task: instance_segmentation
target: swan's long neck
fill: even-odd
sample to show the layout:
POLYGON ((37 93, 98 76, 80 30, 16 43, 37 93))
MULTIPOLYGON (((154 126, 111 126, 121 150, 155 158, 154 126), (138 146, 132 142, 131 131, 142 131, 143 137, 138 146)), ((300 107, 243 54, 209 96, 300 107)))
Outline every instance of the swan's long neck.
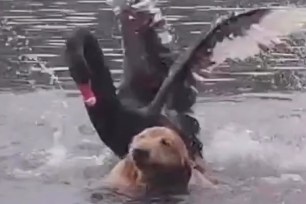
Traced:
POLYGON ((84 44, 84 49, 83 51, 84 57, 87 63, 88 69, 89 67, 91 78, 90 76, 91 87, 97 99, 97 101, 101 100, 101 103, 109 107, 111 106, 118 105, 119 101, 116 95, 116 89, 113 83, 110 70, 104 61, 104 56, 102 51, 99 46, 98 42, 94 37, 90 35, 85 39, 84 44))

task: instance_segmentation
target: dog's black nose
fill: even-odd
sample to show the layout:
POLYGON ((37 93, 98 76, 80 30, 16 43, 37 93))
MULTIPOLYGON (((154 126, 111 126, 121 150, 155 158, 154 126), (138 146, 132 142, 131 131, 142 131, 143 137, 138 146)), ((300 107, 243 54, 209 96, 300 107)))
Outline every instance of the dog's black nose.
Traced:
POLYGON ((134 150, 133 148, 132 154, 133 158, 137 161, 146 159, 149 157, 149 151, 144 149, 136 148, 134 150))

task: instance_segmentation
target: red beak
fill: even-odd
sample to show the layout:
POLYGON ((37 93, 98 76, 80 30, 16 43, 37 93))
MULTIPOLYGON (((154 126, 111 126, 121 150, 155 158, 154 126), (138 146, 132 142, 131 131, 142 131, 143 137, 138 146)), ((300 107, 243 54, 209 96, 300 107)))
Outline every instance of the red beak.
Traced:
POLYGON ((78 87, 83 97, 84 103, 89 106, 94 106, 96 103, 96 98, 93 92, 89 83, 85 84, 82 84, 78 85, 78 87))

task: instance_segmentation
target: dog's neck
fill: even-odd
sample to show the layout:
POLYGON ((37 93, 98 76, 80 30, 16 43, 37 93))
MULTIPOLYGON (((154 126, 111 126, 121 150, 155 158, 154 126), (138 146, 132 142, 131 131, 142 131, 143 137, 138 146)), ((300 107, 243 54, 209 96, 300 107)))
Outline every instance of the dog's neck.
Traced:
POLYGON ((178 192, 187 191, 188 185, 191 175, 191 170, 189 166, 183 166, 181 167, 176 167, 172 169, 166 168, 168 169, 158 169, 157 171, 157 167, 152 173, 145 174, 141 177, 142 183, 146 183, 146 190, 152 192, 178 192))
POLYGON ((173 193, 171 192, 179 193, 186 192, 188 188, 188 184, 190 180, 192 172, 191 166, 187 163, 181 166, 169 167, 162 168, 161 166, 155 166, 157 167, 151 166, 146 170, 142 170, 138 169, 133 161, 130 157, 126 157, 124 162, 126 167, 125 170, 125 177, 135 181, 140 189, 141 188, 147 192, 152 193, 173 193))

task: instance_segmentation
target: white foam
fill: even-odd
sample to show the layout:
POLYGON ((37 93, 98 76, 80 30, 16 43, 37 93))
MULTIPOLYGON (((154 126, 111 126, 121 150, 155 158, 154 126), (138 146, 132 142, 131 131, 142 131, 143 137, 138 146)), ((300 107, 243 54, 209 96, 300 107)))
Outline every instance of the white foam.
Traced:
MULTIPOLYGON (((289 145, 285 143, 275 141, 271 142, 254 139, 257 135, 252 130, 244 129, 232 124, 225 127, 213 133, 212 138, 209 144, 205 149, 206 158, 223 169, 232 164, 239 164, 243 169, 249 165, 258 164, 283 172, 292 171, 302 171, 306 170, 306 143, 300 149, 293 145, 289 145)), ((258 138, 263 138, 262 136, 258 138)))
MULTIPOLYGON (((100 156, 95 155, 91 156, 75 156, 67 157, 66 151, 63 152, 63 150, 58 148, 53 148, 51 152, 50 150, 47 152, 51 153, 46 161, 46 163, 38 168, 29 170, 27 170, 20 168, 8 169, 7 174, 17 178, 21 179, 42 178, 46 176, 57 180, 73 182, 73 181, 82 180, 84 179, 84 174, 85 170, 89 167, 96 167, 100 172, 109 171, 109 169, 104 167, 108 165, 107 162, 112 154, 111 150, 105 149, 100 156), (103 164, 103 168, 99 167, 103 164)), ((114 161, 108 161, 112 164, 114 161)))
POLYGON ((48 150, 48 153, 50 153, 49 160, 47 161, 47 165, 50 166, 54 166, 61 165, 63 163, 67 156, 67 149, 62 145, 57 145, 48 150))

